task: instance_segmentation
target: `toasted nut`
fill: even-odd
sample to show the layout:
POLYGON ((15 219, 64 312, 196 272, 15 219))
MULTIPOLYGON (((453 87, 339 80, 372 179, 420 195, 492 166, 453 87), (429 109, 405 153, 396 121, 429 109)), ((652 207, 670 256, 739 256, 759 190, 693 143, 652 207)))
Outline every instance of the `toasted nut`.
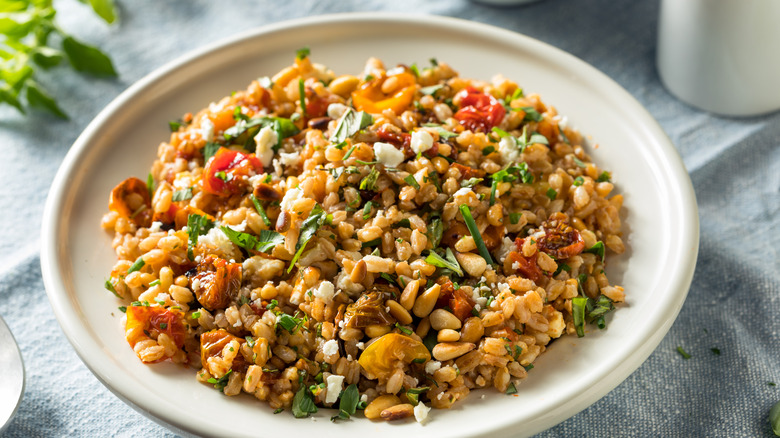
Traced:
POLYGON ((365 418, 374 419, 380 418, 382 411, 393 406, 400 404, 400 399, 396 395, 390 394, 385 394, 376 398, 368 404, 364 410, 365 418))
POLYGON ((473 237, 469 235, 470 236, 464 236, 458 240, 455 244, 455 249, 460 252, 469 252, 477 248, 473 237))
POLYGON ((397 302, 393 300, 389 300, 384 303, 390 308, 389 312, 400 324, 405 325, 410 324, 413 320, 411 316, 407 310, 397 302))
POLYGON ((469 317, 464 323, 463 327, 461 331, 461 337, 460 341, 464 342, 475 343, 479 341, 484 334, 484 327, 482 321, 479 317, 469 317))
POLYGON ((276 223, 275 228, 277 232, 282 233, 286 232, 289 228, 291 224, 291 217, 289 213, 285 211, 281 211, 279 215, 276 223))
POLYGON ((446 343, 440 343, 435 346, 432 351, 434 357, 439 361, 444 361, 454 359, 463 355, 471 351, 476 348, 475 344, 463 342, 448 342, 446 343))
POLYGON ((356 263, 351 272, 350 276, 350 280, 354 283, 361 283, 365 279, 367 271, 367 266, 365 261, 361 259, 356 263))
POLYGON ((328 86, 333 93, 341 96, 342 97, 348 97, 351 92, 355 90, 359 84, 359 80, 357 77, 350 75, 344 75, 336 78, 332 81, 328 86))
POLYGON ((416 300, 419 288, 419 281, 415 280, 416 281, 410 281, 406 286, 400 298, 400 304, 407 310, 412 310, 415 300, 416 300))
POLYGON ((402 419, 407 418, 413 415, 414 409, 413 405, 407 403, 405 404, 401 404, 390 407, 382 411, 380 415, 383 420, 390 421, 402 419))
POLYGON ((444 329, 439 331, 437 335, 437 342, 455 342, 460 339, 460 335, 457 331, 450 329, 444 329))
POLYGON ((456 252, 455 256, 458 262, 465 271, 472 277, 480 277, 485 271, 487 267, 487 262, 483 257, 477 254, 456 252))
POLYGON ((439 284, 435 284, 416 299, 413 308, 413 313, 420 318, 427 316, 431 313, 438 299, 442 287, 439 284))
POLYGON ((428 317, 426 317, 421 319, 419 323, 417 324, 417 328, 415 332, 421 339, 426 337, 425 336, 427 335, 431 328, 430 322, 428 317))
POLYGON ((443 309, 436 309, 429 316, 432 328, 438 331, 445 329, 457 330, 461 328, 462 324, 460 320, 455 315, 448 311, 443 309))

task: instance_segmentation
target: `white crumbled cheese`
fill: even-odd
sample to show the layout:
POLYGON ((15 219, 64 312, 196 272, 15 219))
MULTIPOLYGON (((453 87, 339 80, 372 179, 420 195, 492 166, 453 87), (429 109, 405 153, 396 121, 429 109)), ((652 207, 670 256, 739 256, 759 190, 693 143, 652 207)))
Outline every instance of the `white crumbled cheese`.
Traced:
POLYGON ((474 306, 474 311, 475 309, 478 313, 481 309, 481 305, 478 303, 477 302, 474 306))
POLYGON ((373 146, 375 156, 378 161, 388 167, 396 167, 404 161, 404 153, 391 144, 382 142, 376 142, 373 146))
POLYGON ((418 423, 424 423, 427 419, 431 408, 427 407, 420 401, 414 409, 414 414, 415 418, 418 423))
POLYGON ((361 350, 365 349, 365 344, 362 342, 358 342, 356 345, 357 348, 361 350))
POLYGON ((454 199, 455 198, 468 195, 469 193, 473 192, 472 188, 464 187, 459 189, 453 194, 454 199))
POLYGON ((565 116, 557 115, 552 119, 558 122, 558 125, 561 130, 569 128, 568 127, 568 118, 565 116))
POLYGON ((200 279, 196 277, 192 281, 192 290, 196 292, 200 289, 200 279))
POLYGON ((302 196, 302 191, 296 187, 291 189, 287 190, 280 204, 281 209, 285 211, 292 211, 292 206, 294 202, 302 196))
POLYGON ((255 153, 265 167, 269 166, 272 162, 274 155, 273 147, 278 143, 278 134, 269 126, 265 126, 258 132, 254 138, 256 145, 255 153))
POLYGON ((157 232, 161 231, 162 223, 163 222, 155 221, 154 221, 149 228, 149 231, 152 232, 157 232))
POLYGON ((260 183, 265 179, 266 175, 264 174, 257 174, 248 178, 248 180, 251 186, 254 187, 260 183))
POLYGON ((498 150, 503 162, 506 165, 518 161, 520 158, 520 152, 518 147, 517 142, 514 137, 510 136, 503 136, 499 142, 498 146, 498 150))
POLYGON ((233 244, 230 240, 219 227, 214 227, 206 234, 198 237, 198 245, 207 245, 218 249, 225 254, 231 254, 234 249, 233 244))
POLYGON ((201 137, 207 142, 213 141, 214 136, 214 132, 215 126, 211 120, 205 117, 201 122, 201 137))
POLYGON ((504 237, 502 241, 501 245, 497 251, 496 255, 500 263, 503 263, 507 256, 515 247, 514 243, 509 237, 504 237))
POLYGON ((519 262, 518 261, 514 261, 511 267, 514 270, 519 270, 521 266, 519 262))
POLYGON ((432 148, 433 144, 433 138, 429 132, 423 130, 419 130, 412 133, 411 138, 410 147, 416 154, 420 154, 432 148))
POLYGON ((425 365, 425 372, 428 374, 433 374, 438 370, 440 369, 442 365, 441 362, 437 361, 429 360, 425 365))
POLYGON ((327 116, 333 119, 338 119, 346 112, 348 108, 346 105, 339 103, 331 103, 327 109, 327 116))
POLYGON ((322 347, 322 351, 325 356, 332 356, 336 354, 338 354, 339 350, 338 343, 336 340, 332 339, 324 343, 322 347))
POLYGON ((368 398, 367 394, 362 394, 360 397, 360 401, 366 403, 367 403, 368 399, 368 398))
POLYGON ((347 357, 346 357, 348 361, 352 361, 353 359, 353 357, 349 354, 347 354, 347 357))
POLYGON ((318 288, 313 291, 313 296, 320 299, 327 304, 332 302, 333 298, 335 295, 335 288, 333 284, 329 281, 322 281, 318 287, 318 288))
POLYGON ((499 282, 497 285, 497 290, 498 288, 499 292, 504 290, 509 289, 509 287, 508 283, 499 282))
POLYGON ((327 386, 327 391, 326 396, 325 403, 334 403, 338 398, 340 394, 344 380, 344 376, 343 376, 333 374, 328 376, 326 380, 327 386))
POLYGON ((274 173, 279 176, 283 176, 283 169, 281 164, 278 159, 274 158, 272 162, 273 170, 274 168, 274 173))
POLYGON ((287 167, 292 167, 297 166, 300 161, 300 154, 296 152, 289 153, 279 152, 281 164, 287 167))

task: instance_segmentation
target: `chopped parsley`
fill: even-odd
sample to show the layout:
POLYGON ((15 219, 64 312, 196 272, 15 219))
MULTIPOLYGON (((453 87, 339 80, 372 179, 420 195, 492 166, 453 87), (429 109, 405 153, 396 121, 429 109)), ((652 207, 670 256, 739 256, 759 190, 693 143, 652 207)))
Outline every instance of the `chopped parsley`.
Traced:
POLYGON ((214 227, 214 222, 206 217, 195 214, 191 214, 188 216, 187 231, 189 237, 188 242, 188 257, 190 260, 194 260, 193 248, 197 245, 198 236, 207 234, 209 230, 214 227))
POLYGON ((596 181, 599 182, 611 182, 611 175, 609 172, 605 171, 603 171, 598 177, 596 181))
POLYGON ((121 299, 122 298, 118 293, 115 288, 111 280, 114 278, 110 278, 105 281, 104 286, 107 290, 113 293, 116 297, 121 299))
POLYGON ((580 186, 584 183, 584 178, 581 176, 577 176, 572 183, 575 187, 580 186))
POLYGON ((425 261, 427 263, 434 266, 451 270, 456 274, 461 277, 463 276, 463 271, 452 251, 448 246, 445 253, 445 257, 443 257, 434 251, 430 251, 425 261))
POLYGON ((362 215, 363 220, 366 220, 370 218, 373 205, 373 201, 367 201, 365 205, 363 211, 363 217, 362 215))
POLYGON ((250 251, 256 251, 265 253, 269 253, 272 249, 278 245, 283 244, 284 240, 284 236, 276 231, 270 230, 261 230, 260 235, 256 237, 247 233, 236 231, 226 226, 219 227, 227 237, 236 245, 250 251))
POLYGON ((308 243, 317 231, 326 221, 328 216, 319 204, 316 204, 305 221, 302 223, 298 241, 296 245, 296 253, 291 261, 287 271, 289 274, 308 243))
POLYGON ((344 420, 348 419, 355 414, 359 401, 360 395, 357 386, 354 384, 350 384, 347 388, 342 391, 340 395, 339 412, 336 416, 331 417, 331 421, 335 422, 338 419, 344 420))
POLYGON ((191 199, 193 196, 193 191, 192 187, 188 187, 188 188, 180 190, 175 191, 172 196, 172 202, 179 202, 191 199))
POLYGON ((200 318, 201 314, 201 312, 199 311, 194 311, 190 316, 191 319, 196 319, 200 318))
POLYGON ((391 225, 391 228, 395 229, 396 228, 411 228, 411 224, 409 218, 405 218, 391 225))
POLYGON ((514 212, 509 214, 510 223, 514 225, 519 223, 521 216, 522 218, 522 213, 514 213, 514 212))
POLYGON ((232 372, 232 369, 227 371, 227 373, 218 379, 212 377, 207 380, 207 382, 214 385, 214 388, 220 391, 223 391, 229 381, 230 376, 232 372))
POLYGON ((373 165, 368 175, 362 179, 359 185, 359 190, 367 190, 375 192, 378 190, 377 181, 380 175, 379 171, 373 165))
POLYGON ((406 182, 417 190, 420 190, 421 187, 414 177, 414 176, 411 174, 404 178, 405 183, 406 182))
POLYGON ((555 189, 551 188, 548 188, 546 194, 547 197, 551 200, 555 200, 557 197, 558 193, 555 189))
POLYGON ((121 311, 121 312, 126 313, 127 309, 127 307, 123 306, 121 306, 117 308, 121 311))
POLYGON ((296 57, 298 60, 302 60, 306 58, 310 55, 310 50, 307 46, 297 50, 296 53, 296 57))
POLYGON ((297 331, 298 328, 302 326, 305 321, 303 320, 284 313, 283 313, 278 316, 276 324, 291 334, 297 331))
MULTIPOLYGON (((374 122, 373 117, 369 114, 362 111, 356 112, 349 107, 342 117, 334 133, 333 138, 329 139, 334 143, 340 143, 351 137, 358 132, 370 125, 374 122)), ((345 161, 348 156, 345 156, 345 161)))
POLYGON ((601 241, 597 241, 593 246, 589 248, 582 252, 588 253, 595 254, 601 261, 603 264, 605 257, 605 247, 603 242, 601 241))
POLYGON ((684 358, 682 359, 690 359, 692 356, 686 352, 685 351, 682 346, 678 346, 676 349, 679 354, 684 358))

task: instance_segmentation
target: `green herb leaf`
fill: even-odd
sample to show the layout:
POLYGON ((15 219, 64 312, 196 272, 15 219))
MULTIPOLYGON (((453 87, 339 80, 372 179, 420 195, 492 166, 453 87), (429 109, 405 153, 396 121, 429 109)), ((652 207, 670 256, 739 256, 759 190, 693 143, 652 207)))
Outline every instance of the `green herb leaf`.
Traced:
POLYGON ((359 185, 359 190, 367 190, 371 191, 376 192, 378 188, 377 184, 376 184, 380 174, 376 167, 372 167, 368 175, 362 179, 359 185))
POLYGON ((414 177, 414 176, 411 174, 404 178, 405 183, 406 182, 417 190, 420 190, 421 187, 414 177))
POLYGON ((127 273, 128 274, 138 271, 145 265, 145 263, 142 256, 141 256, 134 262, 128 270, 127 273))
POLYGON ((225 139, 237 144, 242 144, 245 149, 254 152, 256 147, 254 137, 263 127, 269 127, 277 134, 278 140, 273 149, 277 151, 281 146, 283 139, 294 136, 300 132, 299 128, 289 119, 280 117, 264 116, 246 120, 244 119, 238 120, 235 125, 224 131, 223 135, 225 139))
POLYGON ((88 73, 99 76, 117 77, 117 74, 109 57, 97 48, 81 42, 70 36, 64 38, 62 43, 63 49, 71 64, 75 70, 88 73))
POLYGON ((514 382, 510 383, 506 391, 506 394, 509 395, 515 394, 518 392, 516 387, 514 383, 512 383, 514 382))
POLYGON ((68 119, 67 115, 57 104, 54 98, 32 81, 27 81, 26 95, 28 104, 32 107, 46 110, 59 117, 64 119, 68 119))
POLYGON ((329 139, 334 143, 340 143, 351 137, 355 134, 373 123, 373 117, 369 114, 362 111, 358 112, 354 111, 349 107, 342 117, 334 133, 333 138, 329 139))
POLYGON ((780 437, 780 401, 774 405, 769 414, 769 422, 775 435, 780 437))
POLYGON ((509 214, 510 223, 514 225, 519 223, 520 218, 522 217, 522 213, 517 213, 513 212, 509 214))
POLYGON ((469 207, 463 203, 459 208, 469 231, 473 238, 481 256, 485 259, 488 265, 494 265, 494 262, 483 240, 475 221, 472 216, 469 207))
POLYGON ((676 349, 679 354, 684 358, 682 359, 690 359, 692 356, 686 352, 684 351, 683 347, 679 346, 676 349))
POLYGON ((232 372, 232 369, 229 369, 226 374, 221 377, 222 378, 217 379, 213 377, 208 379, 207 382, 214 385, 215 390, 223 391, 229 381, 230 376, 232 372))
POLYGON ((581 176, 577 176, 574 180, 572 184, 572 185, 576 187, 581 186, 584 182, 584 178, 581 176))
POLYGON ((406 391, 407 398, 411 404, 416 406, 419 402, 419 395, 428 391, 432 388, 427 386, 425 387, 415 388, 411 388, 406 391))
POLYGON ((122 299, 122 298, 118 293, 115 288, 112 282, 113 278, 110 278, 105 281, 104 286, 107 290, 111 292, 118 298, 122 299))
POLYGON ((309 47, 302 47, 296 51, 296 57, 298 60, 302 60, 309 56, 311 52, 310 51, 309 47))
POLYGON ((390 226, 394 229, 397 228, 411 228, 411 224, 409 219, 408 218, 404 218, 397 222, 390 226))
POLYGON ((208 162, 211 157, 214 156, 221 146, 220 144, 213 142, 207 142, 204 147, 202 151, 204 158, 204 166, 208 162))
POLYGON ((720 355, 721 353, 720 349, 716 348, 711 348, 711 351, 716 355, 720 355))
POLYGON ((316 204, 305 221, 302 223, 298 241, 296 245, 296 253, 291 261, 287 271, 289 274, 309 241, 325 222, 327 218, 327 215, 319 204, 316 204))
POLYGON ((589 248, 584 251, 583 252, 597 255, 601 261, 603 263, 605 259, 605 246, 603 242, 601 241, 597 241, 593 246, 589 248))
POLYGON ((396 321, 395 326, 396 328, 406 335, 410 335, 414 332, 408 328, 401 325, 397 322, 396 321))
POLYGON ((194 311, 190 316, 191 319, 196 319, 200 318, 201 314, 201 312, 199 311, 194 311))
POLYGON ((210 229, 214 227, 214 222, 207 218, 207 217, 195 214, 191 214, 188 216, 187 231, 189 239, 188 242, 188 257, 190 260, 194 260, 193 249, 197 244, 198 236, 207 234, 210 229))
POLYGON ((443 223, 440 217, 435 217, 430 219, 427 228, 427 236, 431 244, 432 248, 438 247, 443 235, 443 223))
POLYGON ((596 181, 597 182, 611 182, 611 175, 609 172, 605 171, 603 171, 598 177, 596 181))
POLYGON ((116 20, 116 11, 115 6, 112 0, 89 0, 89 3, 95 13, 108 23, 111 24, 116 20))
POLYGON ((586 164, 578 158, 575 156, 573 156, 573 160, 576 165, 581 168, 586 168, 586 164))
POLYGON ((260 202, 254 195, 255 194, 250 194, 249 197, 253 204, 257 212, 263 221, 265 225, 269 227, 271 226, 271 222, 266 213, 260 202))
POLYGON ((377 246, 381 244, 381 238, 378 238, 365 242, 362 243, 361 248, 367 248, 377 246))
POLYGON ((556 190, 552 188, 548 188, 546 195, 550 200, 554 200, 556 199, 558 194, 556 190))
POLYGON ((172 196, 172 202, 178 202, 185 201, 191 199, 193 196, 193 191, 192 187, 188 187, 188 188, 180 190, 175 191, 172 196))
POLYGON ((278 316, 276 324, 281 327, 285 330, 292 334, 296 331, 298 327, 302 325, 303 321, 302 319, 296 318, 290 315, 282 313, 278 316))
POLYGON ((265 253, 269 253, 276 246, 284 243, 284 235, 272 230, 261 230, 260 236, 256 237, 247 233, 236 231, 226 226, 219 227, 227 237, 235 244, 249 251, 257 251, 265 253))
POLYGON ((467 188, 471 188, 477 185, 483 181, 483 178, 478 178, 474 177, 467 180, 461 181, 461 187, 467 188))
POLYGON ((572 311, 573 321, 578 337, 583 337, 584 335, 585 312, 587 303, 587 297, 576 297, 572 299, 572 311))
POLYGON ((302 115, 305 119, 307 117, 306 106, 305 86, 302 78, 299 78, 298 84, 299 92, 299 102, 301 109, 302 115))
POLYGON ((437 84, 435 85, 428 86, 426 87, 422 87, 420 90, 421 93, 425 95, 429 95, 434 96, 436 92, 443 88, 445 86, 442 84, 437 84))
POLYGON ((311 414, 316 413, 318 409, 315 403, 312 395, 307 386, 302 384, 293 399, 291 409, 295 418, 306 418, 311 414))
POLYGON ((543 120, 543 116, 536 109, 532 107, 521 107, 519 109, 525 112, 524 121, 530 121, 539 122, 543 120))
POLYGON ((425 260, 425 262, 434 266, 442 268, 450 269, 456 274, 461 277, 463 276, 463 271, 457 260, 452 252, 452 250, 448 247, 446 250, 446 254, 444 258, 434 251, 430 251, 429 254, 425 260))
POLYGON ((359 401, 360 395, 357 386, 354 384, 350 384, 346 389, 341 392, 339 406, 339 414, 331 418, 331 422, 339 419, 345 420, 348 419, 355 414, 359 401))
POLYGON ((122 311, 120 312, 126 313, 127 309, 127 307, 125 306, 121 306, 117 308, 119 309, 118 310, 122 311))
POLYGON ((373 205, 373 201, 367 201, 365 205, 363 211, 363 220, 366 220, 370 218, 373 205))

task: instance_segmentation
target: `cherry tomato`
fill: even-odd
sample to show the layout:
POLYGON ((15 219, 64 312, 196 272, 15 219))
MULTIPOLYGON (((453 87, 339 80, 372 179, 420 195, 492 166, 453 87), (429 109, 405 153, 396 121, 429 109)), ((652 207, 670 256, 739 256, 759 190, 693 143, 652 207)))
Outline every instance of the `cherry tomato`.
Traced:
POLYGON ((420 342, 412 338, 396 333, 389 333, 382 336, 368 346, 363 352, 358 360, 363 369, 379 378, 388 378, 395 368, 395 364, 399 361, 409 364, 414 360, 418 360, 422 359, 426 361, 430 360, 431 356, 427 348, 420 342))
POLYGON ((489 132, 494 127, 500 124, 504 117, 506 112, 502 104, 497 100, 491 96, 481 92, 472 87, 467 87, 458 93, 456 97, 460 97, 460 104, 461 108, 455 113, 454 118, 458 120, 464 127, 473 131, 489 132))
POLYGON ((127 318, 126 327, 126 339, 133 349, 138 342, 149 339, 148 333, 154 330, 160 333, 164 333, 173 340, 176 346, 181 349, 184 344, 186 330, 184 322, 184 313, 178 310, 172 309, 166 309, 162 307, 136 306, 129 306, 126 312, 127 318))
POLYGON ((415 77, 410 73, 406 72, 402 72, 388 77, 383 76, 372 80, 361 85, 357 90, 352 93, 352 98, 353 104, 357 109, 371 113, 380 113, 386 109, 390 109, 399 115, 412 104, 416 90, 416 82, 415 77), (389 93, 383 93, 382 88, 385 81, 395 77, 397 84, 394 90, 389 93))
POLYGON ((247 183, 242 177, 248 176, 252 172, 257 173, 261 173, 263 169, 262 162, 253 154, 249 154, 221 147, 217 152, 208 162, 205 167, 202 179, 202 187, 205 192, 219 196, 229 196, 240 192, 247 183))
POLYGON ((543 228, 545 235, 539 238, 537 245, 540 251, 544 252, 558 260, 566 259, 582 252, 585 246, 584 241, 579 232, 568 224, 565 215, 561 214, 556 214, 543 224, 543 228))
POLYGON ((198 287, 191 287, 195 292, 197 300, 208 310, 213 310, 227 307, 230 303, 231 299, 236 296, 241 285, 242 278, 241 263, 230 263, 225 260, 212 255, 207 255, 199 264, 197 268, 198 272, 194 277, 192 281, 198 280, 198 287))
POLYGON ((151 225, 152 212, 151 209, 151 198, 146 183, 135 177, 130 177, 118 184, 111 192, 109 202, 109 209, 116 212, 121 216, 129 219, 139 226, 147 226, 151 225))

